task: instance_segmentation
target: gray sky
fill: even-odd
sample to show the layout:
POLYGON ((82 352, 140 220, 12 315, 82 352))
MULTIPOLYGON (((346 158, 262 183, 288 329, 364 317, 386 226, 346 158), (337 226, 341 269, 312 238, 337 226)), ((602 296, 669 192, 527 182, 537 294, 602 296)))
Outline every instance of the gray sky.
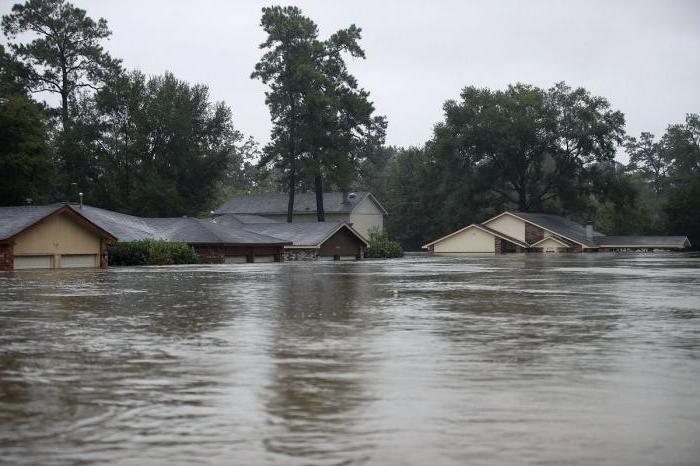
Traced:
MULTIPOLYGON (((681 122, 687 112, 700 112, 700 0, 619 1, 403 1, 359 0, 340 2, 330 0, 282 2, 297 5, 318 24, 323 37, 354 22, 362 28, 366 60, 350 64, 362 87, 370 91, 378 112, 389 119, 387 143, 406 146, 422 144, 430 137, 433 125, 442 118, 443 101, 457 97, 461 88, 468 85, 502 88, 517 81, 547 87, 562 80, 608 98, 614 107, 625 112, 629 135, 649 130, 660 136, 668 123, 681 122)), ((181 79, 208 84, 214 99, 225 101, 233 108, 236 128, 266 143, 270 126, 263 85, 248 78, 261 53, 257 46, 265 39, 259 25, 261 7, 272 2, 217 0, 72 0, 94 17, 105 17, 114 34, 106 46, 113 55, 123 59, 125 65, 154 75, 169 70, 181 79)), ((4 14, 14 1, 0 0, 4 14)))

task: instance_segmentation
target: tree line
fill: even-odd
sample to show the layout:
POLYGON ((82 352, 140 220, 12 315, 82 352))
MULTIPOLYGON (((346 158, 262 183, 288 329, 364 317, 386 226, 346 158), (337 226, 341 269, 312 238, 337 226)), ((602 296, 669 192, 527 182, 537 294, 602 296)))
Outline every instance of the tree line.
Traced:
POLYGON ((137 70, 127 70, 103 48, 111 33, 105 19, 92 20, 85 11, 63 0, 32 0, 16 5, 1 20, 7 45, 0 47, 0 205, 75 200, 80 190, 93 205, 144 216, 202 215, 234 193, 286 191, 289 195, 288 218, 290 222, 296 191, 315 191, 318 221, 324 221, 323 191, 364 189, 372 191, 388 209, 387 230, 408 249, 415 249, 427 240, 508 209, 563 214, 579 221, 594 220, 596 228, 609 234, 687 234, 700 245, 700 122, 696 114, 688 114, 684 122, 671 124, 658 140, 646 132, 635 138, 626 136, 624 115, 605 98, 560 82, 547 89, 519 83, 502 90, 466 86, 457 99, 443 103, 444 119, 434 127, 432 137, 418 148, 385 146, 386 118, 377 114, 369 94, 348 70, 346 59, 364 59, 360 29, 355 24, 321 39, 317 25, 297 7, 263 7, 260 26, 268 36, 261 46, 262 56, 250 75, 267 86, 265 98, 272 120, 270 142, 262 146, 236 129, 231 110, 225 103, 212 101, 207 85, 186 83, 170 73, 149 77, 137 70), (56 95, 56 107, 36 100, 47 93, 56 95), (625 166, 614 159, 624 150, 631 161, 625 166))

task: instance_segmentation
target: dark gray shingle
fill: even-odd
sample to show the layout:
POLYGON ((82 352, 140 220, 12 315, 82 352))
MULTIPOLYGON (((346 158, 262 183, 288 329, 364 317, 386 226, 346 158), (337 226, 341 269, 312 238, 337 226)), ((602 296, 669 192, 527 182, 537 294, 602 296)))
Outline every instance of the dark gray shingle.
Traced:
MULTIPOLYGON (((234 195, 231 199, 215 210, 215 214, 286 214, 289 200, 287 193, 277 193, 273 194, 234 195)), ((355 192, 355 199, 350 199, 347 203, 343 203, 343 194, 339 192, 324 193, 324 212, 329 213, 350 213, 358 203, 368 196, 369 192, 355 192)), ((311 192, 295 194, 294 212, 298 214, 311 214, 316 212, 316 202, 315 193, 311 192)))
POLYGON ((595 237, 599 236, 603 236, 601 232, 593 231, 593 239, 588 239, 586 233, 586 227, 561 216, 548 214, 521 212, 515 211, 513 214, 532 223, 536 224, 557 234, 575 241, 590 247, 596 247, 595 237))
POLYGON ((658 247, 669 246, 681 248, 688 247, 690 244, 686 236, 603 236, 595 239, 599 246, 603 247, 626 246, 640 246, 658 247))
POLYGON ((29 206, 22 206, 0 207, 0 240, 6 239, 15 235, 63 206, 63 204, 51 204, 53 205, 29 206))

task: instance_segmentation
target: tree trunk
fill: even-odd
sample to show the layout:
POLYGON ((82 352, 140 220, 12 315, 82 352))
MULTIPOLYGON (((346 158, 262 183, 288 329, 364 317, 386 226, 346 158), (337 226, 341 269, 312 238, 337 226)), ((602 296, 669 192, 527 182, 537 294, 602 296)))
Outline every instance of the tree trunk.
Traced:
POLYGON ((296 172, 296 158, 292 152, 290 159, 289 187, 289 197, 287 213, 287 223, 292 223, 293 221, 294 200, 295 194, 296 172))
POLYGON ((521 187, 518 191, 518 210, 523 212, 527 212, 528 210, 527 196, 526 189, 521 187))
POLYGON ((323 200, 323 187, 321 169, 319 158, 317 153, 313 155, 315 167, 315 171, 314 182, 315 188, 316 202, 317 218, 318 222, 325 222, 325 214, 323 200))
POLYGON ((320 173, 317 173, 314 179, 316 195, 317 217, 318 222, 325 222, 325 214, 323 202, 323 193, 322 178, 320 173))
POLYGON ((68 101, 69 97, 69 83, 67 65, 64 55, 62 50, 60 54, 61 78, 61 86, 60 90, 62 102, 61 114, 62 120, 63 131, 65 132, 67 129, 69 121, 69 105, 68 101))

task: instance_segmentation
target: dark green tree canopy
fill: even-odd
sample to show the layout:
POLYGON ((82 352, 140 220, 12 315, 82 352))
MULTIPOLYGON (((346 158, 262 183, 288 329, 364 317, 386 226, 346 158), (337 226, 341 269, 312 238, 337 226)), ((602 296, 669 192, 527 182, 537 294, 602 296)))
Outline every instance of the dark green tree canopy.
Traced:
POLYGON ((650 180, 656 193, 659 194, 663 187, 663 182, 668 170, 668 162, 665 156, 660 143, 654 141, 654 135, 648 132, 642 132, 639 139, 632 137, 628 137, 625 143, 625 148, 630 160, 627 169, 633 172, 638 172, 644 177, 650 180))
POLYGON ((386 124, 383 118, 373 116, 374 108, 366 91, 358 88, 357 81, 348 70, 343 55, 364 58, 364 52, 359 45, 361 30, 353 25, 332 35, 326 40, 319 40, 317 26, 296 7, 264 7, 261 24, 268 37, 260 47, 267 50, 251 75, 269 86, 266 96, 273 124, 271 142, 266 148, 261 164, 271 163, 286 172, 289 192, 288 221, 292 220, 294 193, 298 183, 313 185, 316 192, 318 219, 324 221, 323 196, 324 177, 334 185, 347 188, 369 143, 382 141, 386 124))
POLYGON ((593 164, 611 161, 624 135, 624 117, 620 112, 611 110, 609 104, 605 99, 593 96, 583 89, 573 89, 561 83, 547 90, 520 84, 510 86, 504 91, 467 87, 462 92, 460 101, 447 101, 444 107, 445 121, 436 125, 435 134, 427 147, 437 157, 451 160, 450 164, 465 174, 487 180, 491 190, 496 193, 507 203, 512 203, 520 210, 543 210, 549 201, 574 204, 582 191, 581 183, 585 170, 593 164))
POLYGON ((35 38, 26 43, 14 42, 10 44, 11 50, 29 72, 28 78, 32 92, 47 92, 59 94, 61 98, 61 115, 65 129, 69 118, 69 102, 79 90, 84 88, 97 89, 98 85, 110 74, 119 70, 119 60, 112 59, 103 49, 101 42, 111 35, 106 20, 102 18, 96 21, 86 15, 86 11, 62 0, 29 0, 23 4, 14 5, 11 13, 2 17, 2 28, 5 35, 12 39, 29 32, 35 38))
POLYGON ((40 203, 49 200, 49 191, 53 169, 50 149, 47 141, 45 116, 39 108, 25 96, 15 94, 8 97, 0 97, 0 172, 2 179, 0 186, 0 205, 20 205, 29 202, 40 203))
POLYGON ((107 82, 94 98, 81 99, 74 115, 75 153, 82 154, 82 166, 90 168, 80 182, 89 199, 103 206, 130 213, 149 216, 196 215, 211 209, 221 181, 226 178, 230 164, 236 157, 238 143, 243 136, 233 128, 231 111, 225 104, 211 101, 207 86, 191 85, 168 73, 148 79, 141 73, 133 72, 120 75, 107 82))

